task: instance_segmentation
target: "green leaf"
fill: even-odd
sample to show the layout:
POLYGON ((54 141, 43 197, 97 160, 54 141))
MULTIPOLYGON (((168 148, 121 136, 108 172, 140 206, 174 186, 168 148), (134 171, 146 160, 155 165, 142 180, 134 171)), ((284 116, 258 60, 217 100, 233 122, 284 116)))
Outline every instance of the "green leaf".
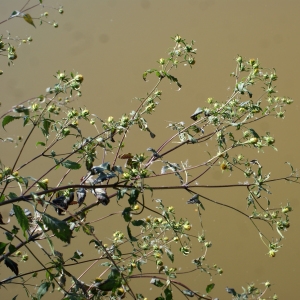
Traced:
POLYGON ((40 141, 36 143, 36 146, 41 145, 41 146, 45 146, 46 144, 44 142, 40 142, 40 141))
POLYGON ((4 262, 7 267, 10 268, 10 269, 14 274, 18 276, 19 273, 18 264, 14 262, 14 261, 7 257, 5 257, 5 261, 4 262))
POLYGON ((210 293, 215 286, 215 285, 216 284, 212 283, 208 285, 207 285, 206 289, 206 293, 210 293))
POLYGON ((166 252, 169 259, 173 262, 174 262, 174 254, 167 248, 165 248, 165 252, 166 252))
POLYGON ((71 259, 73 260, 80 259, 84 256, 82 252, 78 250, 77 249, 74 253, 73 257, 71 259))
POLYGON ((28 219, 23 210, 20 206, 13 204, 13 209, 18 222, 22 229, 24 237, 27 239, 27 235, 26 232, 29 228, 29 223, 28 219))
POLYGON ((5 201, 5 196, 3 195, 1 195, 0 199, 0 203, 4 201, 5 201))
POLYGON ((20 15, 20 12, 18 11, 13 11, 11 15, 10 14, 10 18, 20 15))
POLYGON ((16 247, 14 245, 10 244, 8 248, 10 253, 14 253, 16 251, 16 247))
POLYGON ((260 137, 254 129, 250 128, 249 130, 254 137, 259 138, 260 138, 260 137))
POLYGON ((51 124, 51 120, 48 119, 44 119, 43 122, 43 128, 41 128, 43 134, 48 140, 49 133, 49 129, 51 124))
POLYGON ((152 278, 150 281, 150 283, 158 287, 162 287, 164 285, 160 280, 156 278, 152 278))
POLYGON ((73 162, 69 160, 67 160, 63 162, 62 161, 61 165, 68 169, 76 170, 81 168, 81 165, 79 163, 73 162))
POLYGON ((145 221, 143 220, 134 220, 131 222, 133 226, 141 226, 145 224, 145 221))
POLYGON ((139 191, 136 189, 132 189, 128 201, 130 205, 135 205, 139 195, 139 191))
POLYGON ((52 231, 55 236, 64 242, 69 243, 71 238, 72 232, 69 227, 67 223, 64 221, 62 221, 51 216, 45 213, 42 215, 42 219, 45 225, 52 231))
POLYGON ((127 232, 130 239, 130 241, 134 242, 138 241, 138 239, 132 236, 130 226, 129 228, 129 223, 127 227, 127 232))
POLYGON ((7 243, 0 242, 0 255, 2 255, 3 254, 5 250, 7 245, 9 244, 7 243))
POLYGON ((11 233, 6 231, 5 233, 7 240, 11 241, 15 238, 14 237, 11 233))
POLYGON ((125 189, 118 190, 117 193, 117 200, 119 200, 123 198, 127 191, 127 188, 123 188, 125 189))
POLYGON ((172 292, 168 286, 164 291, 165 297, 166 300, 172 300, 173 299, 172 292))
POLYGON ((83 231, 88 235, 92 235, 94 232, 94 227, 90 225, 86 224, 83 226, 82 227, 83 231))
POLYGON ((15 119, 19 119, 22 117, 12 116, 8 116, 10 115, 6 116, 3 118, 2 125, 3 129, 5 130, 5 129, 4 127, 9 123, 15 120, 15 119))
POLYGON ((30 119, 29 116, 24 116, 23 119, 23 127, 25 127, 28 123, 30 119))
POLYGON ((48 188, 47 184, 43 182, 37 182, 38 186, 44 190, 47 190, 48 188))
POLYGON ((46 294, 50 287, 51 283, 47 281, 48 282, 43 282, 39 287, 37 291, 37 299, 39 300, 46 294))
POLYGON ((131 207, 126 207, 123 211, 122 213, 123 217, 126 222, 130 222, 132 218, 131 215, 131 211, 132 211, 131 207))
POLYGON ((8 194, 8 197, 11 199, 19 198, 18 197, 15 193, 11 192, 8 194))

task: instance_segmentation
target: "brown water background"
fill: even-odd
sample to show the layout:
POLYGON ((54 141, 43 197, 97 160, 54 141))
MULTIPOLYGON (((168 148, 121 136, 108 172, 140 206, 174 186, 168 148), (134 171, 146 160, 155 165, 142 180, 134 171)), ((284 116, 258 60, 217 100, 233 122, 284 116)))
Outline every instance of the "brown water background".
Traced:
MULTIPOLYGON (((273 177, 290 172, 283 162, 289 161, 296 167, 300 165, 299 153, 299 106, 298 101, 300 44, 299 39, 300 17, 300 1, 260 0, 237 0, 141 1, 129 0, 85 1, 72 0, 68 1, 44 1, 44 5, 64 5, 65 11, 63 17, 48 7, 39 7, 29 12, 34 16, 49 10, 49 20, 55 19, 60 27, 56 29, 45 24, 35 29, 19 18, 1 24, 1 34, 9 30, 12 36, 33 37, 33 43, 17 48, 18 56, 14 66, 7 67, 5 58, 1 58, 1 69, 5 72, 1 77, 1 114, 23 100, 43 94, 46 88, 56 83, 53 76, 57 70, 76 71, 84 75, 83 97, 74 103, 74 107, 85 106, 105 119, 111 115, 117 117, 136 108, 133 97, 143 97, 155 83, 153 77, 146 84, 142 79, 142 73, 147 69, 157 66, 156 61, 167 56, 167 49, 173 45, 170 37, 179 34, 188 40, 195 40, 198 51, 195 67, 191 70, 186 66, 173 75, 179 78, 184 87, 177 93, 175 85, 163 84, 163 99, 154 116, 150 118, 150 128, 158 135, 155 140, 148 140, 149 144, 136 143, 133 152, 145 152, 147 147, 157 148, 170 132, 160 129, 166 127, 169 121, 186 121, 196 108, 203 105, 208 97, 225 100, 234 87, 234 81, 228 76, 235 68, 234 58, 239 54, 246 58, 258 58, 263 66, 276 68, 279 79, 277 86, 280 95, 292 97, 295 101, 289 109, 284 120, 267 119, 257 126, 262 131, 270 131, 276 140, 277 152, 266 149, 265 155, 253 153, 264 165, 265 172, 270 170, 273 177)), ((212 295, 221 299, 231 299, 230 295, 225 293, 225 286, 233 287, 238 290, 252 281, 258 285, 268 279, 274 285, 272 289, 282 299, 297 299, 300 264, 299 255, 300 248, 299 235, 300 221, 299 186, 281 183, 272 187, 273 195, 270 199, 279 206, 289 201, 295 210, 291 215, 291 228, 285 235, 284 246, 275 258, 271 259, 266 255, 267 249, 260 241, 257 232, 248 220, 230 210, 207 204, 203 219, 207 236, 214 243, 209 257, 211 264, 215 262, 223 268, 225 275, 212 278, 216 285, 212 295)), ((188 193, 180 192, 171 196, 162 192, 159 197, 174 205, 183 217, 187 216, 194 220, 193 235, 199 233, 194 208, 184 204, 188 198, 188 193)), ((246 194, 236 195, 236 191, 216 191, 205 192, 207 196, 233 204, 242 209, 246 206, 244 199, 246 194)), ((1 1, 0 21, 7 19, 13 10, 19 10, 26 1, 1 1)), ((193 273, 188 280, 192 287, 202 292, 209 283, 209 276, 193 273)), ((19 151, 11 145, 1 144, 1 160, 8 166, 19 151)), ((228 174, 216 169, 207 181, 222 184, 229 180, 228 174)), ((183 161, 193 156, 205 159, 207 149, 197 148, 198 154, 182 151, 177 159, 183 161)), ((2 300, 24 292, 1 289, 2 300)), ((99 215, 121 209, 115 203, 105 208, 101 206, 99 215)), ((107 223, 113 231, 124 221, 118 217, 107 223)), ((11 125, 6 135, 15 137, 20 129, 11 125)), ((189 259, 181 262, 176 261, 176 266, 185 269, 183 265, 189 259)), ((87 245, 82 251, 92 252, 87 245)), ((149 286, 147 282, 144 294, 148 293, 149 286)), ((103 226, 101 222, 101 227, 97 228, 99 236, 103 226)), ((7 273, 2 264, 1 274, 7 273)))

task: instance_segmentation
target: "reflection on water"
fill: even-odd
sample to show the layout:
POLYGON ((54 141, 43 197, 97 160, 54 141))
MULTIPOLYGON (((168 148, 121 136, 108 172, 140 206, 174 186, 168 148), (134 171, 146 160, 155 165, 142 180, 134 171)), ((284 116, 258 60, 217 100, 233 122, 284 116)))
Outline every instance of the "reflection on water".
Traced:
MULTIPOLYGON (((170 134, 165 128, 170 120, 175 121, 187 120, 196 107, 201 106, 208 97, 225 100, 230 93, 226 88, 235 84, 228 75, 233 71, 235 54, 261 59, 264 66, 275 67, 279 76, 278 89, 280 95, 287 95, 297 100, 297 87, 298 71, 295 65, 299 56, 300 45, 297 39, 300 20, 297 14, 300 6, 298 1, 286 3, 282 1, 263 2, 259 0, 247 1, 214 1, 210 0, 168 1, 95 1, 90 3, 67 0, 62 2, 65 7, 65 15, 59 16, 49 10, 59 25, 58 30, 46 25, 36 29, 31 26, 25 26, 24 20, 12 20, 1 25, 1 34, 8 29, 13 36, 33 36, 33 42, 29 45, 21 45, 18 49, 18 58, 13 67, 7 67, 5 59, 1 58, 4 73, 1 77, 1 114, 25 99, 42 94, 54 82, 52 76, 57 70, 78 71, 85 76, 82 99, 71 104, 75 107, 84 106, 95 109, 101 117, 106 118, 111 115, 118 116, 135 108, 134 97, 143 97, 154 83, 153 77, 145 84, 141 78, 142 71, 156 66, 156 61, 166 56, 167 49, 172 44, 169 37, 178 33, 189 40, 194 38, 198 49, 197 62, 193 70, 183 68, 176 73, 183 85, 181 92, 175 92, 175 86, 163 85, 163 99, 154 117, 150 118, 150 127, 158 136, 153 140, 145 138, 136 147, 137 152, 146 152, 146 148, 159 146, 170 134)), ((224 268, 224 275, 212 279, 217 284, 213 294, 221 299, 230 298, 223 290, 227 286, 240 290, 240 286, 253 281, 257 284, 267 280, 274 284, 274 291, 283 299, 292 299, 296 292, 299 265, 296 227, 300 226, 298 193, 296 186, 285 184, 281 188, 274 186, 272 200, 280 206, 289 200, 296 209, 291 216, 291 229, 286 235, 283 248, 275 259, 270 259, 253 226, 237 213, 206 202, 202 221, 213 245, 209 259, 224 268)), ((265 172, 272 169, 272 176, 286 170, 282 162, 289 161, 296 166, 300 165, 298 153, 298 139, 293 128, 299 128, 299 107, 296 103, 287 113, 287 119, 278 122, 271 118, 258 124, 263 132, 270 131, 274 134, 279 152, 266 151, 266 155, 254 153, 256 159, 265 160, 265 172)), ((155 198, 161 197, 167 204, 177 207, 177 214, 191 218, 193 222, 192 233, 197 235, 200 230, 195 208, 185 204, 189 197, 187 192, 172 193, 154 193, 155 198)), ((246 210, 245 194, 224 190, 202 191, 207 196, 224 203, 234 203, 240 210, 246 210)), ((119 215, 96 226, 97 233, 108 241, 112 233, 103 232, 103 228, 117 229, 123 221, 119 215)), ((207 148, 198 147, 196 154, 185 149, 180 152, 180 157, 174 159, 184 161, 192 156, 194 160, 205 160, 207 148)), ((193 282, 196 289, 204 291, 206 285, 210 283, 209 278, 193 272, 187 281, 193 282)), ((110 206, 100 208, 89 217, 93 220, 114 211, 124 209, 111 200, 110 206)), ((219 184, 229 181, 228 173, 221 173, 217 167, 205 181, 219 184)), ((22 7, 24 1, 7 2, 0 13, 2 21, 17 7, 22 7)), ((11 161, 17 151, 11 149, 12 145, 5 145, 2 151, 12 154, 6 160, 11 161)), ((95 250, 87 246, 80 251, 91 256, 95 255, 95 250)), ((191 261, 189 257, 182 262, 176 260, 174 265, 182 267, 191 261)), ((149 285, 141 280, 133 284, 137 287, 144 283, 148 293, 149 285)), ((99 276, 100 271, 99 265, 89 275, 99 276)), ((77 181, 83 174, 76 173, 70 180, 77 181)), ((17 134, 17 128, 9 127, 9 134, 17 134)), ((30 151, 23 156, 24 162, 31 157, 30 151)), ((37 8, 34 12, 38 15, 45 9, 37 8)), ((76 266, 77 275, 84 269, 76 266)), ((1 291, 13 296, 17 293, 1 291)), ((68 247, 70 254, 75 249, 68 247)), ((236 180, 245 181, 244 177, 236 180)), ((86 200, 93 201, 91 197, 86 200)))

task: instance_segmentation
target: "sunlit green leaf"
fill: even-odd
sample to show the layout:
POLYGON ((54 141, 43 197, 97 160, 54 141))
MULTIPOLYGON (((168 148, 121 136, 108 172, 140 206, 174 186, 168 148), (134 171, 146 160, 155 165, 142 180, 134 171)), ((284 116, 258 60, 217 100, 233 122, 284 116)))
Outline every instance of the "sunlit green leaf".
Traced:
POLYGON ((7 115, 9 116, 5 116, 2 121, 2 125, 3 129, 5 129, 4 127, 9 123, 17 119, 19 119, 22 117, 15 116, 11 116, 7 115))
POLYGON ((22 229, 24 237, 27 238, 27 236, 26 232, 29 228, 29 223, 28 219, 23 210, 20 206, 13 204, 13 209, 18 222, 22 229))
POLYGON ((207 285, 206 289, 206 293, 210 293, 215 286, 215 285, 216 284, 212 283, 208 285, 207 285))
POLYGON ((5 250, 7 245, 9 244, 7 243, 0 242, 0 255, 2 255, 3 254, 5 250))
POLYGON ((46 226, 52 231, 55 236, 64 242, 69 243, 71 238, 72 232, 69 227, 67 223, 63 221, 57 219, 45 213, 42 215, 42 219, 46 226))
POLYGON ((40 141, 36 143, 36 146, 41 145, 41 146, 45 146, 46 144, 44 142, 40 142, 40 141))

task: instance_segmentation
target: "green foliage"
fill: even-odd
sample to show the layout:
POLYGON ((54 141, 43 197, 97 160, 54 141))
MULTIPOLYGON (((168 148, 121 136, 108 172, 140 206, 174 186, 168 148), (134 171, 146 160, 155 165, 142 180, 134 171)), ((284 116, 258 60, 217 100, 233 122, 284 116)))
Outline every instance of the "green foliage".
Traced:
MULTIPOLYGON (((271 182, 297 181, 297 173, 289 163, 290 173, 279 178, 271 178, 270 172, 265 172, 260 162, 249 158, 249 151, 262 151, 269 147, 275 150, 275 141, 270 132, 258 132, 253 123, 268 117, 285 118, 285 108, 294 102, 290 98, 276 96, 274 83, 278 78, 275 70, 264 69, 258 60, 244 60, 240 55, 236 59, 236 69, 231 75, 236 84, 231 95, 223 101, 210 98, 190 116, 192 122, 187 125, 182 121, 170 122, 171 137, 156 148, 144 147, 146 153, 120 153, 125 150, 134 151, 134 145, 126 146, 124 142, 132 129, 136 127, 147 134, 151 143, 156 136, 149 128, 146 115, 155 113, 162 97, 162 91, 157 88, 165 78, 182 89, 180 82, 172 73, 182 64, 192 67, 196 64, 194 41, 188 42, 177 34, 173 39, 174 44, 167 57, 159 59, 157 68, 148 69, 141 77, 146 81, 149 75, 155 77, 157 82, 144 98, 138 98, 139 102, 135 110, 123 114, 118 118, 111 116, 104 120, 85 107, 77 109, 70 106, 70 97, 80 96, 84 75, 58 71, 54 77, 57 82, 35 99, 16 106, 2 118, 2 126, 4 130, 22 120, 28 134, 12 167, 6 166, 3 157, 0 166, 0 207, 13 204, 13 212, 25 239, 19 235, 19 228, 0 218, 1 228, 8 242, 0 241, 0 259, 15 275, 2 280, 1 286, 19 279, 30 298, 39 299, 56 288, 64 292, 64 299, 117 299, 129 296, 135 299, 144 299, 144 295, 131 289, 131 281, 137 278, 147 278, 160 294, 156 299, 175 299, 177 293, 186 298, 195 296, 199 299, 213 299, 208 294, 213 292, 215 284, 210 282, 202 292, 176 279, 180 273, 175 266, 180 256, 193 256, 192 245, 196 248, 197 257, 192 257, 192 266, 186 273, 208 274, 208 282, 215 276, 224 274, 222 268, 206 261, 213 242, 206 239, 201 217, 207 202, 225 206, 246 217, 254 226, 272 258, 280 248, 284 232, 290 227, 289 214, 293 209, 288 203, 280 209, 272 206, 268 196, 271 192, 271 182), (251 213, 241 211, 231 204, 223 204, 198 191, 205 186, 198 185, 197 180, 217 165, 221 172, 235 172, 248 179, 244 184, 222 185, 214 188, 243 187, 246 192, 245 205, 251 213), (54 235, 63 243, 70 244, 72 239, 81 247, 82 236, 92 237, 88 245, 94 245, 98 258, 93 263, 101 261, 102 276, 109 271, 105 281, 101 278, 90 278, 88 285, 74 275, 67 260, 90 262, 80 250, 76 249, 69 258, 64 259, 54 235), (186 203, 194 205, 199 216, 198 235, 191 234, 192 226, 189 220, 180 216, 180 208, 165 205, 163 199, 153 198, 160 190, 173 189, 185 191, 189 199, 186 203), (199 147, 209 142, 213 144, 207 158, 191 166, 179 159, 175 162, 169 160, 169 154, 184 146, 199 147), (94 224, 116 214, 123 216, 115 233, 108 227, 105 236, 100 236, 94 224), (24 262, 34 258, 42 268, 19 275, 19 264, 13 261, 14 256, 24 262), (278 238, 272 240, 261 232, 256 221, 263 221, 277 230, 278 238), (112 198, 125 207, 117 212, 98 210, 99 203, 107 206, 112 198), (25 163, 21 158, 24 148, 39 146, 40 153, 25 163), (41 162, 38 178, 32 177, 24 167, 34 161, 41 162), (86 172, 79 182, 66 182, 64 178, 85 167, 86 172), (28 246, 35 243, 44 256, 42 262, 28 246), (97 200, 88 206, 84 202, 87 194, 92 194, 97 200), (97 134, 90 136, 83 125, 97 128, 97 134), (262 86, 265 94, 256 97, 254 86, 262 86), (30 278, 38 287, 37 291, 30 290, 27 283, 30 278), (39 242, 45 238, 50 248, 50 255, 39 242), (45 176, 55 174, 56 183, 51 185, 45 176), (96 210, 100 216, 95 220, 90 220, 91 211, 96 210), (174 179, 170 185, 165 186, 164 176, 174 179), (159 186, 153 186, 153 178, 161 179, 159 186), (74 212, 69 207, 76 204, 82 208, 74 212), (52 168, 44 168, 44 161, 52 162, 52 168), (36 275, 41 272, 46 274, 40 282, 36 275), (30 146, 29 137, 39 138, 30 146), (101 242, 110 235, 109 244, 101 242), (11 243, 16 238, 20 243, 16 246, 11 243), (10 190, 16 184, 20 190, 10 190), (124 168, 117 164, 126 161, 124 168), (26 247, 29 253, 21 252, 26 247), (145 272, 149 266, 152 272, 145 272), (260 200, 267 199, 267 204, 260 200), (63 152, 60 145, 65 147, 63 152)), ((258 289, 250 284, 240 295, 232 288, 226 289, 236 299, 246 299, 248 295, 256 295, 258 289)), ((0 37, 0 51, 8 53, 9 64, 17 57, 15 48, 0 37)), ((19 16, 35 28, 31 14, 14 11, 10 18, 19 16)), ((40 18, 41 25, 49 15, 45 11, 40 18)), ((265 293, 271 285, 266 283, 265 290, 258 297, 265 293)), ((63 8, 58 8, 59 13, 63 14, 63 8)), ((53 22, 55 29, 59 25, 53 22)))

